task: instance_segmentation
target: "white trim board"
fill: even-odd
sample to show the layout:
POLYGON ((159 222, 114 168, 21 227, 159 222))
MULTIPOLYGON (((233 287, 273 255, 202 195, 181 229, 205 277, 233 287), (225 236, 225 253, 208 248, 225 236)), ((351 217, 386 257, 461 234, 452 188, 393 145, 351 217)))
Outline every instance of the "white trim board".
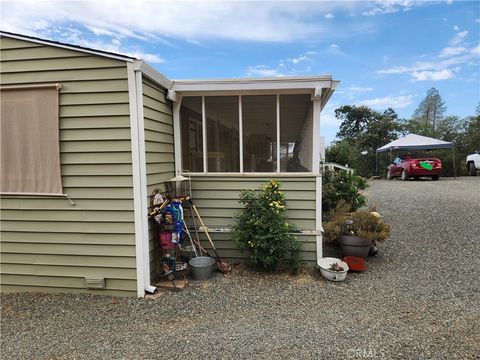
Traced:
POLYGON ((138 128, 137 99, 135 73, 133 68, 133 64, 129 63, 127 67, 128 86, 129 98, 130 125, 131 135, 131 145, 132 167, 133 181, 134 203, 134 218, 135 238, 136 260, 136 267, 137 297, 144 297, 144 271, 142 233, 142 226, 141 191, 140 168, 140 162, 138 144, 138 128))

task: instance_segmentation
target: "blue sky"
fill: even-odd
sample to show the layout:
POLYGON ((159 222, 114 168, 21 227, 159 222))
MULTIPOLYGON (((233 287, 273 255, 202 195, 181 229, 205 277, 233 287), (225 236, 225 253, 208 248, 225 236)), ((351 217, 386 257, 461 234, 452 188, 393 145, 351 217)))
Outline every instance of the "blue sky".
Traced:
POLYGON ((435 86, 446 102, 448 113, 463 117, 473 114, 480 99, 480 7, 479 1, 426 1, 398 0, 374 1, 310 1, 304 2, 270 1, 216 2, 194 1, 190 2, 148 1, 124 2, 116 1, 1 1, 1 29, 135 56, 144 59, 171 79, 231 77, 258 77, 330 74, 342 82, 322 114, 321 132, 329 142, 335 138, 339 123, 334 116, 334 109, 344 104, 364 104, 381 111, 391 106, 403 117, 410 117, 428 89, 435 86))

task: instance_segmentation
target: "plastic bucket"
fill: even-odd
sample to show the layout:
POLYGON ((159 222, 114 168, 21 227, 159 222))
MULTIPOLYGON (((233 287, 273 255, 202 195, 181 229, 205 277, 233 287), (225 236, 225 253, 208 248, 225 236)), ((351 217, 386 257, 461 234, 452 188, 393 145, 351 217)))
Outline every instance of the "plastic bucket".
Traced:
POLYGON ((212 273, 213 266, 216 260, 210 257, 202 256, 200 257, 192 258, 189 262, 191 269, 191 274, 194 280, 205 280, 209 279, 212 273))

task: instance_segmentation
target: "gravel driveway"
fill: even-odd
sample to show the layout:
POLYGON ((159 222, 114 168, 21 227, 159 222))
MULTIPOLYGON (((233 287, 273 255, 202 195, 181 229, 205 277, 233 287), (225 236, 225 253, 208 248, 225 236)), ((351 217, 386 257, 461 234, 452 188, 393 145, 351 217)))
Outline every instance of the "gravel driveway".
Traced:
POLYGON ((133 359, 148 358, 171 359, 227 359, 250 358, 273 359, 364 359, 368 358, 429 359, 474 359, 480 352, 480 289, 478 271, 478 258, 480 254, 480 177, 409 182, 378 180, 371 183, 367 191, 370 204, 374 204, 392 226, 392 236, 380 247, 378 256, 368 261, 366 273, 350 274, 344 283, 332 283, 321 278, 316 271, 306 271, 299 276, 252 274, 238 268, 228 276, 219 275, 209 282, 194 282, 182 293, 165 293, 154 301, 96 296, 23 294, 2 296, 1 341, 1 358, 6 359, 133 359))

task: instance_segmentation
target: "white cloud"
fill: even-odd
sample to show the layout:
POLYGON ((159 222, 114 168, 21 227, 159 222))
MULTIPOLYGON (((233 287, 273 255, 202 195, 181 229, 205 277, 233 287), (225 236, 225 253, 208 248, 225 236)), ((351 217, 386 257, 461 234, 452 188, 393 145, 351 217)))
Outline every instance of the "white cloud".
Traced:
POLYGON ((450 42, 450 45, 455 46, 460 44, 463 42, 465 37, 467 36, 469 32, 466 29, 465 31, 457 32, 457 33, 454 37, 450 42))
POLYGON ((278 69, 269 67, 264 65, 255 65, 257 66, 252 66, 248 67, 247 72, 247 76, 260 77, 278 77, 285 76, 285 75, 281 73, 278 69))
POLYGON ((298 64, 302 62, 312 60, 311 56, 315 55, 318 53, 315 51, 307 51, 307 52, 296 57, 287 59, 285 60, 294 64, 298 64))
POLYGON ((480 44, 476 45, 478 46, 473 47, 470 51, 473 55, 480 56, 480 44))
POLYGON ((475 22, 480 23, 480 18, 476 19, 475 18, 475 22))
POLYGON ((379 14, 383 14, 394 13, 400 11, 409 11, 412 7, 416 6, 421 5, 421 2, 417 2, 412 0, 375 0, 369 4, 369 9, 363 12, 363 15, 370 16, 379 14))
POLYGON ((346 56, 346 55, 341 49, 340 51, 340 46, 337 44, 332 44, 327 48, 327 52, 334 55, 346 56))
POLYGON ((413 95, 401 95, 397 96, 387 96, 380 98, 369 99, 360 101, 355 104, 359 105, 363 105, 371 107, 375 109, 384 109, 390 107, 398 109, 399 108, 403 108, 409 106, 412 102, 413 95))
POLYGON ((432 81, 445 80, 453 77, 454 75, 452 71, 448 69, 442 69, 444 70, 432 71, 418 71, 420 72, 414 71, 412 74, 415 80, 420 81, 430 80, 432 81))
POLYGON ((335 14, 334 16, 332 13, 328 13, 323 16, 327 19, 331 19, 335 18, 335 14))
POLYGON ((445 47, 441 52, 439 56, 440 57, 442 58, 447 57, 456 56, 461 54, 467 51, 468 50, 464 47, 445 47))
POLYGON ((455 31, 459 31, 460 29, 457 25, 453 25, 455 26, 453 27, 455 31))
POLYGON ((363 87, 355 85, 350 85, 346 90, 351 93, 359 94, 367 92, 373 91, 373 88, 369 87, 363 87))
MULTIPOLYGON (((480 53, 479 46, 469 48, 469 43, 464 40, 469 32, 465 30, 463 31, 458 31, 455 35, 449 42, 450 46, 443 48, 439 54, 437 59, 430 61, 418 61, 409 66, 395 66, 390 68, 377 70, 377 74, 407 74, 411 76, 413 81, 436 81, 449 79, 455 76, 455 73, 461 71, 461 65, 478 65, 478 59, 475 58, 480 53)), ((460 30, 457 26, 455 30, 460 30)))
MULTIPOLYGON (((262 2, 246 1, 157 1, 139 0, 124 7, 117 1, 98 1, 94 0, 72 1, 20 1, 2 1, 2 10, 1 25, 4 30, 25 33, 35 30, 33 25, 41 19, 51 24, 66 26, 70 24, 81 24, 107 36, 109 32, 126 36, 159 36, 165 38, 176 38, 196 40, 211 39, 220 39, 275 42, 308 39, 312 36, 331 36, 332 30, 330 22, 320 23, 311 21, 312 16, 333 15, 333 10, 349 10, 364 7, 364 4, 353 2, 282 2, 266 1, 262 2)), ((352 27, 344 31, 355 31, 352 27)))
POLYGON ((317 53, 317 51, 311 50, 297 56, 279 60, 277 66, 268 66, 263 64, 251 66, 248 67, 246 71, 246 76, 274 77, 304 75, 312 72, 310 64, 314 61, 314 57, 317 53))

